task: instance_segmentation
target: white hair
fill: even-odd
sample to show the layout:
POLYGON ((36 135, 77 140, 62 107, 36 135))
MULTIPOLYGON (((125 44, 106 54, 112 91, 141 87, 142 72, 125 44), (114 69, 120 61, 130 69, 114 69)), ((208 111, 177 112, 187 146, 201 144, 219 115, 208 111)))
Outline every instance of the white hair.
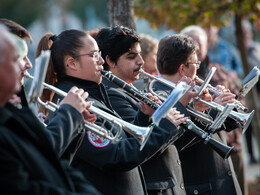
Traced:
POLYGON ((207 39, 208 39, 207 35, 204 29, 201 27, 197 25, 191 25, 189 26, 188 26, 184 28, 180 31, 180 34, 185 34, 189 36, 199 36, 203 39, 201 40, 206 42, 204 43, 207 43, 207 39))

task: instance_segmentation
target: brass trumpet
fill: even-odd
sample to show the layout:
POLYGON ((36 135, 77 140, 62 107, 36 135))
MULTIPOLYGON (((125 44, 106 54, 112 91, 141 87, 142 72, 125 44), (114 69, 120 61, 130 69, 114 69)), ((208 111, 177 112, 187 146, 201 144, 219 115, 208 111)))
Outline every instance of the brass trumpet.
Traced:
MULTIPOLYGON (((236 121, 243 130, 243 132, 245 132, 252 120, 254 115, 254 109, 252 112, 248 113, 240 113, 233 111, 230 112, 229 116, 236 121)), ((173 89, 175 88, 176 84, 168 80, 163 78, 159 78, 146 72, 141 69, 140 68, 140 72, 145 75, 152 79, 151 83, 149 86, 149 90, 153 95, 157 95, 153 90, 152 88, 155 81, 156 81, 160 82, 169 87, 173 89)), ((222 112, 224 108, 223 106, 211 101, 212 102, 209 102, 205 101, 198 97, 193 98, 208 106, 218 111, 222 112)), ((199 113, 196 111, 192 110, 191 111, 189 107, 187 110, 188 110, 190 114, 194 115, 194 111, 195 113, 195 117, 197 117, 205 122, 210 122, 210 118, 206 118, 204 116, 206 115, 196 115, 199 113)))
MULTIPOLYGON (((154 123, 148 127, 140 127, 127 122, 114 116, 107 113, 100 109, 93 106, 91 106, 88 110, 94 113, 95 113, 105 120, 104 125, 105 121, 109 121, 113 123, 114 125, 118 127, 118 131, 117 131, 116 135, 112 136, 110 135, 110 131, 113 129, 107 130, 105 129, 101 126, 96 125, 96 124, 85 121, 85 126, 86 128, 99 136, 103 137, 112 141, 118 141, 120 135, 122 130, 123 129, 130 134, 137 140, 140 145, 140 151, 144 147, 154 127, 154 123)), ((53 86, 46 83, 42 82, 42 84, 45 88, 50 90, 53 91, 59 95, 63 97, 67 97, 67 93, 53 86)), ((38 96, 38 102, 42 105, 47 109, 51 111, 55 111, 58 107, 58 105, 54 104, 55 103, 49 101, 45 102, 42 102, 38 96)), ((28 73, 28 72, 25 72, 25 77, 33 80, 35 78, 28 73)))

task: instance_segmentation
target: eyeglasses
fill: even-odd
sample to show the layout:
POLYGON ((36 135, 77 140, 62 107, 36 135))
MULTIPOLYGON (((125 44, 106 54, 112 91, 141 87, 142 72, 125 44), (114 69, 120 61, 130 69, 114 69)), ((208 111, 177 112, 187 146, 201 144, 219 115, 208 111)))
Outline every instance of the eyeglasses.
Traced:
POLYGON ((194 64, 198 67, 200 67, 201 61, 197 61, 199 62, 187 62, 187 64, 194 64))
POLYGON ((92 57, 93 57, 93 58, 96 62, 99 61, 99 60, 101 56, 101 51, 94 51, 96 52, 92 52, 84 54, 80 54, 74 57, 85 56, 83 55, 88 55, 92 57))

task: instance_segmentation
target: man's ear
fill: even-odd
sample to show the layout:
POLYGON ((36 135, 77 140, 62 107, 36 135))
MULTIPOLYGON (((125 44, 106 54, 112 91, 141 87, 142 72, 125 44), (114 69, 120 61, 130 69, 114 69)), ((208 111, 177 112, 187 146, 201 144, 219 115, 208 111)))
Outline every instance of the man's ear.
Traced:
POLYGON ((184 73, 184 69, 183 71, 184 65, 182 63, 179 67, 178 71, 181 76, 182 76, 186 75, 184 73))
POLYGON ((65 60, 66 68, 68 68, 72 70, 77 70, 78 66, 78 64, 76 60, 72 57, 67 57, 65 60))
POLYGON ((109 69, 113 69, 115 66, 115 62, 111 61, 110 57, 108 56, 110 55, 106 55, 105 59, 106 57, 106 61, 109 67, 109 69))

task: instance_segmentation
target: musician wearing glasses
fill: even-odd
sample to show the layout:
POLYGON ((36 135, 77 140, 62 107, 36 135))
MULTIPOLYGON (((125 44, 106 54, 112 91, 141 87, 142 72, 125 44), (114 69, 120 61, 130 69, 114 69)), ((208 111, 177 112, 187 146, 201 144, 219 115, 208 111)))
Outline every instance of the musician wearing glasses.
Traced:
MULTIPOLYGON (((234 174, 233 168, 229 162, 230 159, 226 161, 222 158, 211 148, 201 142, 195 142, 185 149, 181 149, 183 140, 190 136, 187 130, 182 137, 174 143, 179 149, 179 155, 182 162, 182 167, 185 187, 187 194, 241 194, 241 192, 234 174)), ((157 64, 160 76, 173 82, 177 83, 182 76, 186 76, 194 79, 200 63, 197 56, 196 50, 193 49, 195 41, 186 35, 176 35, 167 36, 160 40, 157 56, 157 64)), ((168 93, 172 90, 170 88, 160 83, 154 86, 158 90, 168 93)), ((234 95, 228 92, 224 97, 224 101, 231 103, 233 101, 234 95)), ((222 141, 223 138, 220 132, 213 134, 213 138, 222 141)), ((235 125, 226 124, 227 131, 233 129, 235 125)), ((199 109, 194 105, 195 108, 199 109)))
MULTIPOLYGON (((1 54, 0 65, 0 173, 0 185, 2 194, 101 194, 91 186, 80 172, 70 167, 68 160, 60 160, 57 153, 54 149, 50 135, 32 112, 28 108, 19 106, 13 104, 13 96, 21 90, 20 79, 21 72, 23 69, 23 60, 25 52, 23 42, 20 38, 10 34, 6 29, 0 26, 0 50, 1 54)), ((83 117, 81 115, 81 121, 77 121, 83 123, 83 117)), ((75 103, 78 100, 74 99, 75 103)))
MULTIPOLYGON (((134 86, 131 84, 139 78, 139 71, 144 62, 141 56, 140 37, 133 29, 121 26, 117 26, 112 28, 104 28, 100 30, 96 37, 97 42, 100 48, 102 55, 105 60, 104 69, 111 71, 114 75, 123 80, 128 84, 134 86)), ((180 160, 175 146, 170 143, 166 149, 158 153, 146 162, 142 164, 142 168, 144 175, 147 188, 149 194, 186 194, 184 187, 180 160)), ((126 91, 114 83, 103 77, 103 84, 107 87, 107 91, 113 108, 117 111, 122 118, 127 121, 133 121, 140 109, 139 102, 134 95, 126 91)), ((185 108, 179 101, 176 106, 178 111, 188 116, 187 110, 185 108)), ((183 96, 182 101, 188 103, 191 97, 198 94, 191 91, 184 98, 183 96)), ((179 136, 181 136, 184 130, 180 128, 179 132, 179 136)), ((187 82, 192 85, 191 79, 186 79, 187 82)))
MULTIPOLYGON (((137 140, 129 134, 122 131, 120 135, 120 139, 114 142, 94 134, 89 131, 86 133, 82 143, 77 152, 72 163, 72 166, 79 168, 84 174, 87 179, 103 194, 141 194, 146 194, 146 189, 143 183, 142 173, 139 165, 148 159, 156 153, 164 149, 172 139, 176 139, 179 133, 177 126, 187 119, 172 109, 166 118, 162 119, 159 127, 155 126, 144 148, 140 152, 140 146, 137 140)), ((74 85, 87 91, 89 94, 88 100, 94 101, 93 106, 98 108, 111 116, 120 118, 111 105, 110 100, 105 88, 101 82, 102 78, 101 71, 103 71, 103 66, 104 60, 100 55, 100 51, 96 42, 87 32, 78 30, 68 30, 61 32, 57 37, 50 33, 43 36, 38 45, 38 53, 42 48, 51 50, 51 60, 47 72, 48 78, 47 82, 66 92, 74 85)), ((148 106, 143 104, 143 112, 138 113, 139 117, 135 121, 134 125, 144 126, 148 126, 149 113, 155 111, 148 106)), ((113 126, 112 121, 105 121, 98 114, 96 124, 108 130, 113 126)), ((56 103, 63 98, 55 94, 52 101, 56 103)), ((116 127, 109 132, 115 134, 118 130, 116 127)), ((48 96, 44 99, 50 99, 48 96)))
MULTIPOLYGON (((47 125, 45 129, 49 134, 52 141, 52 145, 60 157, 65 158, 71 161, 74 154, 77 149, 79 144, 84 136, 84 130, 81 125, 83 120, 81 112, 83 114, 85 119, 93 122, 96 118, 88 112, 85 108, 91 106, 90 101, 86 104, 82 104, 89 94, 77 88, 73 88, 65 99, 60 104, 60 109, 58 109, 55 115, 54 120, 50 121, 48 127, 47 125)), ((14 96, 13 100, 23 108, 28 108, 28 104, 24 86, 24 82, 25 72, 32 68, 32 64, 27 56, 28 52, 28 48, 26 40, 27 38, 32 43, 32 36, 25 28, 18 24, 13 21, 7 19, 1 18, 0 23, 6 25, 11 32, 21 38, 21 46, 23 46, 23 51, 22 66, 19 77, 19 81, 21 86, 21 89, 17 96, 14 96)), ((26 113, 23 114, 26 115, 26 113)))

